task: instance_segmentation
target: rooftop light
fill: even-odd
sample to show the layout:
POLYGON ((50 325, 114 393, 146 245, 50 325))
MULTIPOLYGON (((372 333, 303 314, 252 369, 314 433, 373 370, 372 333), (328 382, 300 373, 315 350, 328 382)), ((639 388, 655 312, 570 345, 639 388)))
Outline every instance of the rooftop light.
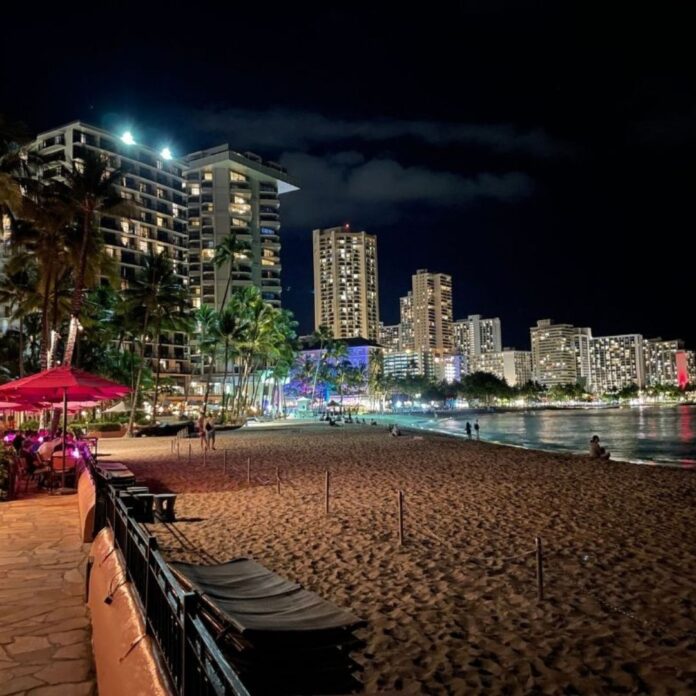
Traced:
POLYGON ((160 153, 163 158, 163 159, 168 160, 172 159, 172 155, 171 150, 167 147, 163 148, 160 153))
POLYGON ((135 143, 133 136, 130 131, 125 131, 121 137, 121 139, 125 144, 130 145, 134 145, 135 143))

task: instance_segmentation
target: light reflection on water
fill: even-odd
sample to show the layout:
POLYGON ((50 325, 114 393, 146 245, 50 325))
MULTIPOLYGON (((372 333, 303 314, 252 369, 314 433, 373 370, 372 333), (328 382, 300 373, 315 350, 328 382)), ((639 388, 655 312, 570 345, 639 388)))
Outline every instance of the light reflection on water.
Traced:
POLYGON ((493 413, 470 412, 450 417, 431 418, 414 416, 398 419, 418 426, 459 435, 465 434, 465 424, 467 420, 472 424, 477 417, 481 428, 481 438, 526 447, 587 453, 591 436, 597 434, 600 438, 601 444, 609 449, 614 459, 664 463, 685 466, 696 466, 696 406, 679 405, 671 407, 654 406, 610 409, 536 410, 493 413))

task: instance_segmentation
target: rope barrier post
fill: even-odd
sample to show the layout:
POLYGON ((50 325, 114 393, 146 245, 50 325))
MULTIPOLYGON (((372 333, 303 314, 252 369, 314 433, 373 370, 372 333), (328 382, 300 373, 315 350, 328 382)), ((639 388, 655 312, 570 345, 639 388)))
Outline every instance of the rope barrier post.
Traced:
POLYGON ((541 537, 535 537, 536 557, 537 590, 538 598, 539 601, 543 601, 544 597, 543 563, 543 550, 541 537))
POLYGON ((402 546, 404 542, 403 510, 403 491, 399 490, 397 494, 398 514, 398 532, 399 546, 402 546))
POLYGON ((279 468, 280 467, 276 466, 276 477, 277 493, 280 494, 280 490, 281 482, 279 472, 279 468))
POLYGON ((228 453, 227 449, 223 449, 223 459, 224 463, 223 465, 223 469, 225 476, 227 473, 227 459, 228 453))
POLYGON ((251 482, 250 475, 250 459, 248 456, 247 461, 247 483, 249 486, 251 482))
POLYGON ((325 514, 328 515, 329 513, 329 500, 330 492, 329 494, 330 480, 330 473, 328 469, 325 472, 325 514))

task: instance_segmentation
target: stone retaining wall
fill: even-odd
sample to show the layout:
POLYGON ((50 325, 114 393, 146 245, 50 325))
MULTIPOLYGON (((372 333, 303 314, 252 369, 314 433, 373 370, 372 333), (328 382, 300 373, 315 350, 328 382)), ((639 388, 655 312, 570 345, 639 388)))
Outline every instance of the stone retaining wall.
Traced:
POLYGON ((108 528, 103 528, 95 537, 90 553, 93 562, 88 585, 89 594, 88 603, 91 613, 93 650, 100 696, 172 696, 167 681, 157 659, 155 646, 150 636, 146 635, 144 624, 131 583, 126 581, 126 571, 119 554, 114 548, 113 532, 108 528), (107 597, 112 598, 110 603, 104 602, 107 597))

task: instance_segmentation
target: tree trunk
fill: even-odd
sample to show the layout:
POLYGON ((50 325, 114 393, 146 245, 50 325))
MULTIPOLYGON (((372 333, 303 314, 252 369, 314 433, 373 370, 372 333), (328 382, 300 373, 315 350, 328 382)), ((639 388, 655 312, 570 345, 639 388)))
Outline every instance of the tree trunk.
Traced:
POLYGON ((229 346, 229 340, 226 336, 225 341, 224 364, 224 370, 222 384, 222 410, 221 414, 223 423, 225 422, 226 416, 227 404, 226 385, 228 374, 229 346))
POLYGON ((133 428, 140 386, 144 364, 145 342, 145 337, 149 320, 149 312, 146 310, 143 323, 143 332, 140 353, 140 362, 134 387, 132 399, 131 410, 126 435, 131 438, 133 434, 133 428))
POLYGON ((315 395, 316 387, 318 376, 319 371, 322 360, 322 356, 323 346, 324 345, 320 344, 320 348, 316 366, 315 369, 312 390, 312 406, 315 399, 315 395))
POLYGON ((71 314, 69 332, 65 350, 63 364, 70 366, 72 363, 72 359, 77 338, 79 318, 84 300, 84 279, 86 267, 87 254, 89 235, 92 224, 93 210, 89 206, 84 214, 83 223, 83 236, 81 242, 80 254, 71 307, 71 314))
POLYGON ((203 408, 202 410, 204 415, 207 415, 207 408, 209 397, 212 374, 214 369, 215 363, 215 353, 213 353, 208 371, 206 383, 206 388, 204 396, 203 408))
POLYGON ((18 364, 19 376, 20 380, 24 375, 24 326, 23 319, 20 314, 19 321, 19 360, 18 364))
POLYGON ((42 307, 42 329, 40 343, 40 363, 41 371, 47 370, 48 366, 49 334, 49 316, 48 318, 49 307, 50 275, 45 281, 43 302, 42 307))
POLYGON ((156 372, 152 410, 153 424, 157 418, 157 414, 156 410, 158 398, 158 393, 160 378, 160 370, 161 348, 160 344, 161 322, 159 322, 157 327, 155 339, 156 359, 156 372))

